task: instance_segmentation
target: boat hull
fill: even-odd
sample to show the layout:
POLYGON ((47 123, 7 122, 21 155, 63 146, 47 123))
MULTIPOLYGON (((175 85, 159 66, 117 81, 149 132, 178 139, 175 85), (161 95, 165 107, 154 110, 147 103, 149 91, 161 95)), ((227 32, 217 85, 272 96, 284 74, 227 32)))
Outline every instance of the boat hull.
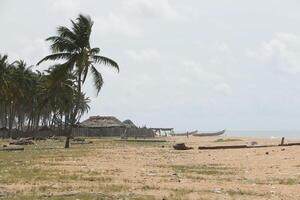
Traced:
POLYGON ((172 136, 188 136, 193 135, 197 133, 197 131, 191 131, 193 132, 179 133, 174 133, 170 135, 172 136))
POLYGON ((193 136, 200 137, 214 136, 218 136, 224 134, 226 130, 222 130, 222 131, 210 133, 197 133, 193 134, 193 136))

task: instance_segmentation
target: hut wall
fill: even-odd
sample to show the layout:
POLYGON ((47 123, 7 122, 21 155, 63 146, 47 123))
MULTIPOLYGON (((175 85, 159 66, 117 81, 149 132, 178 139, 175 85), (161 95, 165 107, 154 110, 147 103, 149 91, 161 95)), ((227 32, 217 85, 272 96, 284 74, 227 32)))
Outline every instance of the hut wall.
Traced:
POLYGON ((75 137, 120 137, 124 135, 124 134, 128 137, 143 137, 145 138, 154 137, 154 134, 152 130, 145 128, 131 128, 115 127, 111 127, 109 128, 75 128, 73 131, 72 135, 75 137))
POLYGON ((145 128, 127 128, 126 132, 126 136, 129 137, 134 137, 149 138, 155 137, 155 135, 153 131, 149 129, 145 128))

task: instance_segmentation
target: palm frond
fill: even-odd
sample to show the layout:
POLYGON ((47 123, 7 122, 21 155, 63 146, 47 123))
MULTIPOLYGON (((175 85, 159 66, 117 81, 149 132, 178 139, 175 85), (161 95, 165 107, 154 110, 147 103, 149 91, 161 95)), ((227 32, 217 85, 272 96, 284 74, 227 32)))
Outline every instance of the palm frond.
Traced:
POLYGON ((91 49, 90 50, 90 54, 92 55, 96 55, 100 52, 100 48, 93 48, 91 49))
POLYGON ((83 75, 82 83, 84 83, 86 79, 89 69, 87 66, 84 70, 83 75))
POLYGON ((101 73, 98 72, 96 68, 92 65, 90 69, 91 69, 91 72, 93 76, 94 81, 94 85, 95 85, 97 91, 97 95, 98 95, 102 87, 103 83, 103 79, 101 73))
POLYGON ((38 65, 42 63, 42 62, 50 60, 55 60, 53 61, 57 60, 64 59, 69 59, 73 56, 69 53, 55 53, 57 54, 52 54, 45 57, 36 64, 38 65))
POLYGON ((78 47, 75 42, 68 38, 59 36, 53 36, 46 39, 46 41, 48 41, 52 42, 50 49, 51 49, 53 53, 62 52, 71 52, 77 49, 78 47))
POLYGON ((93 55, 95 56, 92 56, 93 61, 96 63, 97 63, 109 66, 114 68, 117 69, 118 73, 119 71, 119 67, 117 63, 113 60, 107 57, 97 55, 93 55))
POLYGON ((59 26, 57 29, 57 33, 58 33, 60 37, 64 38, 68 38, 74 41, 75 40, 77 39, 76 35, 68 28, 64 26, 59 26))

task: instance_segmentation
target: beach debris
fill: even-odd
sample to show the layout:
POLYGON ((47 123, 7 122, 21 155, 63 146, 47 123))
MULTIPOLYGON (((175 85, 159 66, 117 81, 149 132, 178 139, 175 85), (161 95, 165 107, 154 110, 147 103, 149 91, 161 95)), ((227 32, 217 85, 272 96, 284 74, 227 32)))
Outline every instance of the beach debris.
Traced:
POLYGON ((251 145, 254 146, 252 145, 257 145, 259 143, 256 141, 251 141, 251 145))
POLYGON ((216 188, 216 189, 213 190, 214 193, 221 194, 222 193, 221 189, 216 188))
POLYGON ((71 144, 75 145, 78 144, 91 144, 94 142, 90 141, 87 141, 83 138, 73 138, 71 144))
POLYGON ((300 146, 300 145, 299 141, 297 144, 297 142, 295 143, 286 143, 275 145, 244 145, 234 145, 218 146, 199 146, 198 149, 201 150, 209 150, 226 149, 234 149, 251 148, 264 148, 275 147, 292 146, 300 146))
POLYGON ((33 140, 41 140, 39 141, 43 140, 47 140, 47 138, 46 137, 38 136, 33 138, 35 139, 33 140))
POLYGON ((281 143, 280 145, 283 146, 284 144, 284 142, 285 138, 283 137, 282 136, 281 143))
POLYGON ((71 142, 72 145, 83 144, 91 144, 94 142, 90 141, 79 141, 77 142, 71 142))
POLYGON ((14 146, 10 147, 4 147, 0 148, 0 151, 23 151, 24 149, 24 147, 19 147, 14 146))
POLYGON ((84 142, 86 140, 83 138, 73 138, 72 141, 79 142, 84 142))
POLYGON ((285 151, 285 148, 284 148, 282 149, 281 150, 281 151, 285 151))
POLYGON ((33 141, 28 138, 21 138, 18 140, 12 141, 8 144, 13 145, 32 145, 35 143, 33 141))
POLYGON ((265 152, 266 155, 269 155, 269 152, 265 152))
POLYGON ((180 143, 176 144, 172 147, 176 150, 189 150, 194 148, 192 147, 188 147, 184 144, 186 143, 180 143))
POLYGON ((146 142, 153 143, 157 143, 155 142, 159 143, 163 143, 167 142, 167 140, 155 139, 115 139, 115 141, 131 142, 137 142, 148 143, 146 142))
POLYGON ((201 150, 205 150, 220 149, 234 149, 247 148, 247 145, 228 145, 226 146, 200 146, 197 148, 201 150))
POLYGON ((300 143, 286 143, 288 144, 280 145, 281 146, 300 146, 300 143))

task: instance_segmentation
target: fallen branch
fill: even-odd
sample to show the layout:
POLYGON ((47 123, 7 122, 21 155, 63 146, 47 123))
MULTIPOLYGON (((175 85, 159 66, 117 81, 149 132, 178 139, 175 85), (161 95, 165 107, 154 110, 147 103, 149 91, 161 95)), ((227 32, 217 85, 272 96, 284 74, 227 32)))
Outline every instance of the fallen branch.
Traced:
POLYGON ((0 151, 24 151, 24 147, 2 147, 4 148, 0 148, 0 151))
POLYGON ((263 148, 276 147, 293 146, 300 146, 300 143, 287 143, 289 144, 269 145, 258 145, 254 146, 240 145, 223 146, 199 146, 198 149, 201 150, 206 150, 223 149, 235 149, 252 148, 263 148))

